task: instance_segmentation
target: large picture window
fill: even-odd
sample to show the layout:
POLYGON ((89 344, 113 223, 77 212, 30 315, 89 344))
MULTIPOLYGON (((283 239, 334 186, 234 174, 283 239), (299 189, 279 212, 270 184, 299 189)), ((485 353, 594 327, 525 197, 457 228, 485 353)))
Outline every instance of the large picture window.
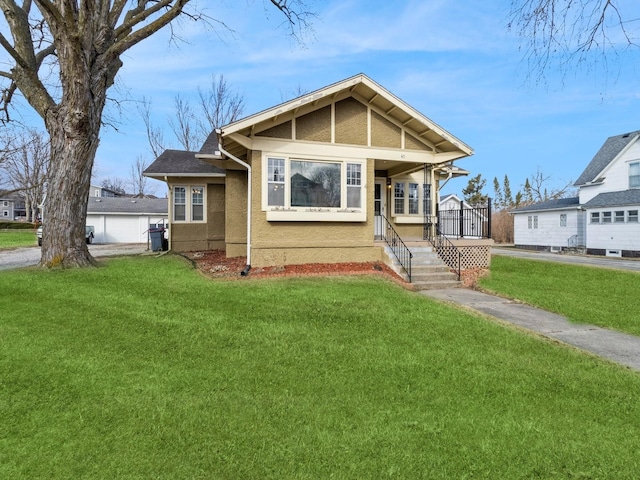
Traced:
POLYGON ((173 221, 178 222, 200 222, 205 221, 205 187, 201 185, 197 186, 173 186, 173 221))
POLYGON ((364 186, 363 171, 365 162, 349 162, 337 160, 327 160, 278 157, 265 157, 263 165, 263 180, 266 184, 263 193, 263 207, 268 213, 266 218, 270 220, 343 221, 350 221, 346 214, 358 214, 358 219, 353 218, 351 221, 366 221, 364 206, 364 186))
POLYGON ((291 200, 290 205, 294 207, 339 208, 341 203, 341 165, 337 163, 292 160, 290 181, 291 189, 291 200))

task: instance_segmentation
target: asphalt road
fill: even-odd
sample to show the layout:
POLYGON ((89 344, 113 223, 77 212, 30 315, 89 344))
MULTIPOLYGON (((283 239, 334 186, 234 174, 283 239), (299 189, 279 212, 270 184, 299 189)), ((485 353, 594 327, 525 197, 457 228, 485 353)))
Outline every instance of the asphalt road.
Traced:
MULTIPOLYGON (((14 269, 36 265, 40 262, 41 251, 40 247, 35 246, 33 247, 19 248, 8 250, 0 250, 0 270, 14 269)), ((131 255, 141 254, 149 251, 146 243, 137 243, 133 244, 93 244, 88 246, 91 254, 97 258, 110 256, 131 255)))
POLYGON ((550 261, 561 263, 584 265, 606 268, 627 270, 634 271, 640 271, 640 260, 588 255, 578 255, 563 253, 539 252, 525 250, 507 247, 492 247, 491 251, 493 255, 500 255, 537 260, 550 261))

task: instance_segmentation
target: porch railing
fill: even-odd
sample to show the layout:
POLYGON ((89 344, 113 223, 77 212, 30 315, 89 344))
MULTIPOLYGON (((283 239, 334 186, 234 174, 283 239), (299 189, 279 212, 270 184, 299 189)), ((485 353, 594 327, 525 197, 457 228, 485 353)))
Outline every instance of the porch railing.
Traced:
POLYGON ((439 225, 435 217, 429 217, 425 223, 424 232, 424 238, 428 240, 433 246, 435 251, 448 267, 454 271, 459 282, 461 278, 461 259, 462 257, 460 249, 449 240, 439 229, 439 225))
POLYGON ((407 274, 409 282, 411 282, 411 267, 413 255, 409 249, 400 237, 386 217, 380 215, 375 217, 377 224, 375 225, 377 237, 383 239, 391 249, 398 262, 407 274))
POLYGON ((439 230, 445 236, 459 238, 467 237, 480 238, 491 238, 491 199, 489 198, 486 205, 475 206, 470 208, 461 202, 460 207, 456 209, 438 210, 437 214, 439 230))

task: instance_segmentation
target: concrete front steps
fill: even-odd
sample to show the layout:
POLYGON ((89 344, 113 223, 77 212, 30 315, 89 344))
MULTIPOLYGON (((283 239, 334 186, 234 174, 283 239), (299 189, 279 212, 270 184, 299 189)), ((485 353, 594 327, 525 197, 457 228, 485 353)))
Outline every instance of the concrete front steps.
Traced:
MULTIPOLYGON (((462 283, 457 280, 457 275, 451 272, 449 267, 443 262, 434 250, 430 243, 426 242, 411 242, 406 244, 413 255, 412 262, 412 273, 411 284, 417 290, 437 289, 459 287, 462 283)), ((384 250, 388 265, 403 278, 408 282, 408 276, 398 261, 390 247, 385 244, 384 250)))

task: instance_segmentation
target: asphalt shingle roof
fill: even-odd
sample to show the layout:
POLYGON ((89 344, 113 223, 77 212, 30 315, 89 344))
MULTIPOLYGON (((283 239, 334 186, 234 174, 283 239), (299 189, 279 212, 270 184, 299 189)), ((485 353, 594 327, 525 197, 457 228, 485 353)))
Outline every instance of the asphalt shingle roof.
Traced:
POLYGON ((608 192, 599 194, 595 197, 587 202, 583 205, 585 209, 593 208, 612 207, 623 206, 640 205, 640 189, 632 189, 624 191, 608 192))
POLYGON ((570 197, 566 198, 562 198, 558 199, 550 200, 529 205, 518 208, 512 211, 513 213, 517 213, 529 211, 556 210, 561 209, 566 209, 575 208, 579 207, 579 197, 570 197))
POLYGON ((636 136, 640 134, 640 130, 627 133, 608 138, 576 181, 574 185, 577 186, 584 185, 597 179, 601 173, 614 159, 636 136))
POLYGON ((121 197, 90 197, 88 204, 88 214, 103 213, 142 214, 163 215, 168 215, 168 198, 143 198, 121 197))
POLYGON ((226 174, 224 170, 214 166, 196 158, 196 152, 177 150, 166 150, 144 171, 144 175, 153 177, 165 175, 178 176, 201 176, 208 175, 217 176, 226 174))

